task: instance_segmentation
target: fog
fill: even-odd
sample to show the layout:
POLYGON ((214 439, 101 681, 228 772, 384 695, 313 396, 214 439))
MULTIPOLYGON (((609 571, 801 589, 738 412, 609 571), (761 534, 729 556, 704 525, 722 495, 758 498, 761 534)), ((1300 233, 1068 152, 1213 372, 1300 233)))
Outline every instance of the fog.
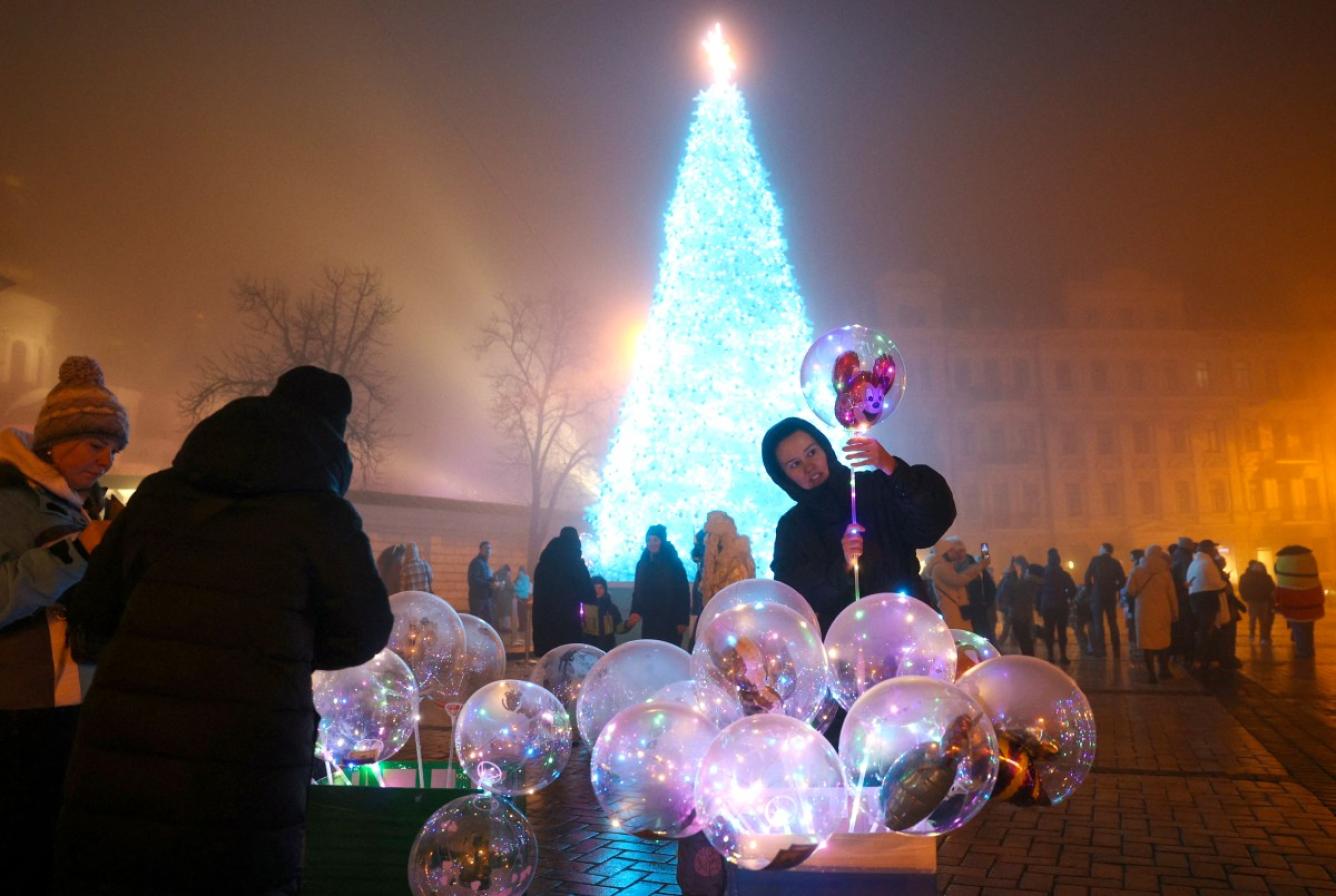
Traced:
POLYGON ((373 485, 384 490, 493 500, 518 496, 496 464, 483 383, 470 345, 494 295, 567 290, 582 297, 593 321, 585 350, 601 379, 617 388, 632 372, 627 337, 649 309, 663 224, 696 93, 709 79, 697 45, 708 24, 721 19, 739 55, 739 81, 784 219, 793 267, 816 328, 845 324, 890 272, 930 272, 942 279, 949 302, 996 325, 1040 322, 1056 308, 1065 283, 1124 268, 1183 290, 1190 306, 1231 325, 1331 321, 1336 278, 1336 19, 1328 3, 763 3, 29 4, 7 4, 0 13, 0 276, 60 309, 57 351, 96 355, 115 384, 143 392, 138 431, 121 469, 145 473, 167 462, 184 429, 174 403, 199 361, 240 336, 230 290, 241 275, 280 279, 299 291, 327 265, 372 265, 401 306, 385 365, 396 378, 398 440, 373 485))

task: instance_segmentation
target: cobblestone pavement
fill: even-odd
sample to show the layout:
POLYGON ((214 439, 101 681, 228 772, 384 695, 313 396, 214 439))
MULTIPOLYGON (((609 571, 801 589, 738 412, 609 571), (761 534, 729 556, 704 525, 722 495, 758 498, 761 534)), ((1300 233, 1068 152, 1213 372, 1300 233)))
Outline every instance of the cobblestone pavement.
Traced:
MULTIPOLYGON (((1070 670, 1089 696, 1097 718, 1099 745, 1094 771, 1083 787, 1064 806, 1039 810, 994 804, 964 829, 939 841, 937 890, 955 896, 1034 893, 1086 896, 1133 892, 1176 894, 1247 892, 1282 894, 1336 893, 1336 613, 1319 624, 1317 661, 1294 661, 1283 624, 1277 623, 1274 646, 1262 647, 1239 637, 1242 672, 1203 683, 1178 671, 1176 679, 1153 686, 1129 660, 1082 658, 1070 670)), ((529 798, 528 810, 541 844, 540 873, 529 893, 600 896, 680 893, 675 881, 676 843, 650 843, 610 830, 589 789, 587 749, 580 747, 564 775, 552 787, 529 798)), ((449 748, 445 719, 429 714, 422 735, 428 758, 444 758, 449 748)), ((529 665, 512 664, 511 675, 527 678, 529 665)))

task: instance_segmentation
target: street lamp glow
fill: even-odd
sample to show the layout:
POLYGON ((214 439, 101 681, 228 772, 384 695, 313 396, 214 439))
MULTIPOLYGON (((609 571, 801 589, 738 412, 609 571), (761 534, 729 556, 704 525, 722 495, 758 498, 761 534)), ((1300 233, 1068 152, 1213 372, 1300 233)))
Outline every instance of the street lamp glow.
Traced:
POLYGON ((730 47, 723 37, 721 23, 716 23, 702 42, 702 46, 706 51, 713 74, 714 83, 728 83, 732 81, 732 76, 737 67, 730 47))

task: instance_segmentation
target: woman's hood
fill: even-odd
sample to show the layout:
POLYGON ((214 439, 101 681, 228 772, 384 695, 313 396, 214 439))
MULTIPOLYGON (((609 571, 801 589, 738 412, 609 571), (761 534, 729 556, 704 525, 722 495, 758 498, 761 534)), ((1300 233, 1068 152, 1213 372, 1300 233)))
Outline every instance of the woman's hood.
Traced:
POLYGON ((850 471, 840 460, 826 435, 810 422, 790 416, 771 427, 763 437, 761 448, 764 466, 770 478, 796 502, 803 502, 809 497, 830 488, 836 488, 847 494, 850 471), (825 453, 829 470, 829 477, 821 486, 808 490, 793 482, 783 470, 776 456, 777 447, 781 441, 798 431, 806 432, 825 453))

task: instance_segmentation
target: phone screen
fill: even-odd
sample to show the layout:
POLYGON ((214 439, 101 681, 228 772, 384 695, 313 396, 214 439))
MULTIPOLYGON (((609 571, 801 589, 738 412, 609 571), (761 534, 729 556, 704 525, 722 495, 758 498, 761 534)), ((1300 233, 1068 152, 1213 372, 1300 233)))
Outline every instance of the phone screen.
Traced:
POLYGON ((980 547, 980 551, 982 555, 990 555, 990 550, 988 542, 983 542, 980 547))

